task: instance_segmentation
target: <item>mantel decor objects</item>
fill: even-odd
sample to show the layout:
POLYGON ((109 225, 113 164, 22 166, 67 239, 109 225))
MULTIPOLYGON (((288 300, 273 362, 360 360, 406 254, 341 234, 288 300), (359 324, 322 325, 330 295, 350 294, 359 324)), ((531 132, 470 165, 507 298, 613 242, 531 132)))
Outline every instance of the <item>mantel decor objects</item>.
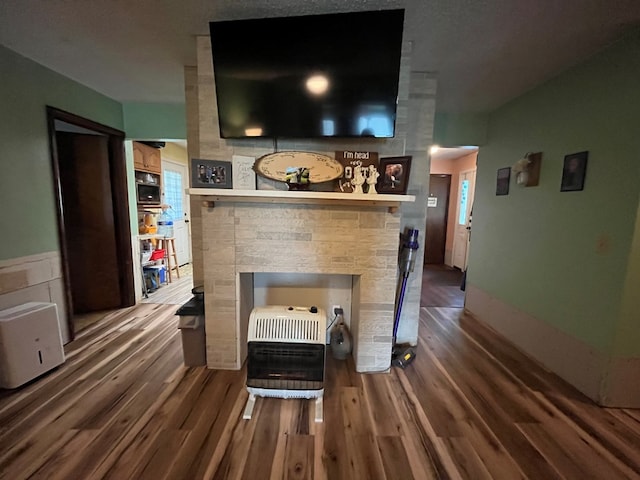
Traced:
POLYGON ((256 175, 253 168, 255 163, 255 157, 238 155, 232 155, 232 171, 233 188, 241 190, 256 190, 256 175))
POLYGON ((356 168, 360 171, 369 172, 369 168, 372 166, 378 169, 378 152, 341 150, 335 152, 335 157, 336 161, 340 162, 344 169, 343 173, 337 180, 334 191, 345 193, 354 193, 355 181, 354 183, 356 168))
POLYGON ((314 184, 332 181, 340 177, 343 172, 343 168, 341 164, 333 158, 327 155, 312 152, 290 151, 283 151, 268 154, 261 157, 254 163, 254 169, 257 174, 276 181, 286 182, 291 173, 292 169, 298 169, 299 171, 308 170, 308 183, 314 184))
POLYGON ((229 189, 233 188, 233 180, 232 163, 227 161, 199 159, 191 159, 191 174, 192 188, 202 188, 229 189))
POLYGON ((562 180, 561 183, 561 191, 580 191, 584 189, 585 180, 588 156, 588 151, 584 151, 577 153, 566 155, 564 159, 562 180))
POLYGON ((408 186, 412 156, 399 156, 397 157, 389 157, 381 158, 379 162, 379 171, 380 175, 376 187, 377 192, 383 194, 406 194, 408 186))

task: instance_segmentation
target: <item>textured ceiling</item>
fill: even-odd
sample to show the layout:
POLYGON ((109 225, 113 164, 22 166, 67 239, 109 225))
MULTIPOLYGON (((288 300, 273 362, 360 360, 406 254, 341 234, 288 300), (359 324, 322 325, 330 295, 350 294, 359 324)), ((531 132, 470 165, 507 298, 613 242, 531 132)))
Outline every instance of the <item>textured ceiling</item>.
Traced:
POLYGON ((208 34, 208 22, 212 20, 282 16, 402 7, 406 9, 405 39, 413 42, 412 70, 434 72, 439 76, 437 111, 456 112, 476 112, 494 109, 593 54, 618 38, 625 30, 640 23, 640 0, 634 0, 338 0, 172 0, 46 0, 1 0, 0 5, 0 44, 119 101, 183 103, 183 65, 195 65, 195 36, 208 34))

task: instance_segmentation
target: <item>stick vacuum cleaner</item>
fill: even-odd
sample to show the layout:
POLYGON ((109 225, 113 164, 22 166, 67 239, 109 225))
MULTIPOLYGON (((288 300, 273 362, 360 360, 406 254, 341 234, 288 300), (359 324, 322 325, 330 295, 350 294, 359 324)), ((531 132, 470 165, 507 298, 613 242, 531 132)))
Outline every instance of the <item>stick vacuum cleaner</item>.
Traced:
POLYGON ((409 344, 396 344, 397 333, 409 274, 414 271, 416 253, 419 247, 418 240, 419 230, 408 228, 403 236, 403 241, 399 256, 399 267, 401 276, 396 294, 396 299, 393 334, 392 365, 404 368, 414 360, 416 355, 416 347, 409 344))

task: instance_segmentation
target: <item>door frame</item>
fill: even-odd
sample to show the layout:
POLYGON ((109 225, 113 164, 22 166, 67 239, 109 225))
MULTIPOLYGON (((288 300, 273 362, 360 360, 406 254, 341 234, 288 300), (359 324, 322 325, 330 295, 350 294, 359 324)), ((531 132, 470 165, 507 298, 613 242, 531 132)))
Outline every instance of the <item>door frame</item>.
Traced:
POLYGON ((124 149, 124 132, 53 107, 47 105, 46 110, 52 171, 53 175, 58 231, 60 249, 62 278, 65 300, 67 304, 67 321, 71 340, 75 340, 75 330, 73 322, 73 305, 71 295, 68 247, 65 233, 61 178, 56 139, 56 130, 55 121, 59 120, 73 125, 100 133, 108 138, 108 156, 112 195, 111 199, 113 208, 116 248, 118 259, 118 281, 120 289, 121 308, 135 305, 135 296, 128 197, 127 184, 127 173, 124 149))

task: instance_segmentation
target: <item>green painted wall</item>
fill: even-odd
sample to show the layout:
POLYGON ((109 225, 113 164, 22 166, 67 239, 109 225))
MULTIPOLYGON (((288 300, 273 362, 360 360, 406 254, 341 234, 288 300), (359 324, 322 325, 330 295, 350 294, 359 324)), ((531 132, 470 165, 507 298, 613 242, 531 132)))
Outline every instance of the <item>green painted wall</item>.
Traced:
POLYGON ((135 140, 186 139, 187 132, 186 123, 186 108, 184 104, 133 103, 124 103, 123 107, 125 122, 125 130, 127 134, 127 138, 135 140))
POLYGON ((628 268, 626 282, 626 287, 624 292, 620 318, 613 350, 614 356, 625 357, 639 356, 640 352, 640 296, 639 292, 640 282, 640 205, 639 203, 636 219, 634 238, 629 258, 628 268))
POLYGON ((4 226, 0 251, 0 260, 58 250, 57 227, 45 106, 49 105, 118 129, 123 129, 122 107, 119 103, 27 59, 0 45, 0 160, 2 167, 0 178, 0 204, 2 208, 2 222, 4 226))
MULTIPOLYGON (((612 351, 619 319, 639 201, 640 185, 640 136, 637 131, 640 123, 640 38, 637 32, 587 61, 514 101, 490 115, 487 145, 480 149, 468 281, 501 301, 544 321, 604 352, 612 351), (517 187, 512 178, 509 196, 495 196, 496 169, 512 165, 530 151, 543 151, 540 186, 527 188, 517 187), (559 192, 564 155, 589 150, 585 190, 578 192, 559 192)), ((632 345, 620 343, 620 350, 629 353, 640 353, 640 343, 632 345)))
POLYGON ((450 113, 437 112, 435 116, 434 133, 434 143, 441 146, 446 147, 469 146, 484 146, 487 142, 488 114, 480 113, 454 114, 450 113))

